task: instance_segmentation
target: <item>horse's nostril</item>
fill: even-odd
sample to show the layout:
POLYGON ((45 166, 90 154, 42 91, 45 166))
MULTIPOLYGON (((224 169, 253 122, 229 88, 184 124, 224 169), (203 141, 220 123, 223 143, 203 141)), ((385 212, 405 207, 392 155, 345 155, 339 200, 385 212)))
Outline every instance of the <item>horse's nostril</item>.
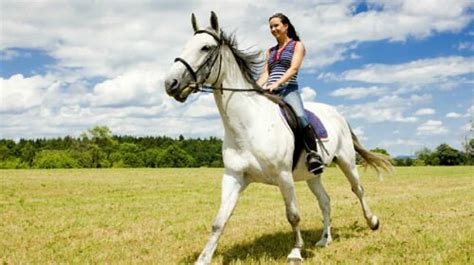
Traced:
POLYGON ((167 91, 170 92, 171 92, 179 86, 179 83, 177 79, 169 79, 165 81, 165 86, 167 91))
POLYGON ((173 79, 171 85, 171 86, 173 89, 176 85, 177 87, 178 81, 175 79, 173 79))

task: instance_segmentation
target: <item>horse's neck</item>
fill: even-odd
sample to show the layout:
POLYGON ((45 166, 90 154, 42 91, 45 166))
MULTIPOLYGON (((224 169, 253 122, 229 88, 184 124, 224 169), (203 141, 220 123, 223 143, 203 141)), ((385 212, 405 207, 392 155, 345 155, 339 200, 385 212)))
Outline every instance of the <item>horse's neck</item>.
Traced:
MULTIPOLYGON (((238 138, 245 137, 249 134, 253 124, 265 122, 261 117, 267 115, 261 115, 262 112, 270 112, 275 106, 268 100, 262 96, 254 92, 244 92, 222 91, 216 90, 214 93, 215 101, 221 115, 226 133, 238 138)), ((224 70, 222 80, 222 87, 227 88, 249 89, 253 88, 252 84, 246 80, 232 54, 228 51, 224 51, 223 55, 222 68, 224 70)))

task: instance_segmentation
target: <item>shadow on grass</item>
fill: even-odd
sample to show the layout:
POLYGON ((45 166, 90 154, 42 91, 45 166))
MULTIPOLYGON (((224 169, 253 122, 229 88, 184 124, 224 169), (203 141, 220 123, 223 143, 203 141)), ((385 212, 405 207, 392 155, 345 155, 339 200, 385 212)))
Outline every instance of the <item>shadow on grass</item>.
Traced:
MULTIPOLYGON (((241 262, 247 260, 257 261, 266 260, 278 260, 285 259, 290 252, 294 243, 293 232, 278 232, 276 233, 264 235, 250 242, 233 245, 230 249, 219 251, 219 249, 216 251, 215 256, 219 255, 223 257, 223 264, 227 265, 239 261, 241 262)), ((332 231, 333 240, 336 241, 340 239, 362 237, 371 230, 367 227, 363 227, 356 222, 352 225, 340 228, 333 228, 332 231)), ((302 258, 309 259, 315 256, 312 250, 317 248, 315 245, 320 238, 322 233, 322 229, 317 230, 302 230, 302 236, 305 243, 305 247, 302 251, 302 258)), ((180 264, 191 264, 195 262, 200 253, 196 252, 180 261, 180 264)))

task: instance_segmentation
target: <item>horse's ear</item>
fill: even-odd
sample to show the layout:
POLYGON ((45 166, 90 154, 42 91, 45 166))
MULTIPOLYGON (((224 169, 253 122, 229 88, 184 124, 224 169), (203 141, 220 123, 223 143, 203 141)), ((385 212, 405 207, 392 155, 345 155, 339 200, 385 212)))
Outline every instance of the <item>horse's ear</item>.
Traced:
POLYGON ((192 13, 191 19, 192 25, 194 32, 198 31, 199 29, 194 13, 192 13))
POLYGON ((214 11, 211 11, 211 25, 212 29, 213 29, 217 32, 219 32, 219 28, 217 15, 216 15, 214 11))

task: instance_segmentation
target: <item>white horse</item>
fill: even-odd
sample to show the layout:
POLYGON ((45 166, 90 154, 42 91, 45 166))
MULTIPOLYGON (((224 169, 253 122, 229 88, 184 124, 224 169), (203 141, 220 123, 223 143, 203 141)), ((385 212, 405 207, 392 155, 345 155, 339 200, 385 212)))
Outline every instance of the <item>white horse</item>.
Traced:
MULTIPOLYGON (((296 242, 288 257, 289 261, 302 262, 301 250, 304 245, 299 226, 300 217, 297 208, 294 181, 306 181, 310 189, 318 199, 323 218, 323 231, 317 246, 326 247, 332 240, 330 226, 330 200, 321 182, 321 176, 308 173, 305 163, 305 152, 300 156, 296 168, 292 170, 294 143, 294 135, 280 115, 279 106, 261 94, 261 90, 252 78, 258 65, 258 54, 249 54, 238 49, 235 39, 227 37, 219 28, 217 16, 211 11, 211 27, 200 30, 193 13, 192 24, 195 34, 186 45, 181 55, 177 58, 165 80, 166 93, 183 103, 191 93, 201 90, 203 84, 213 84, 207 89, 212 89, 216 105, 221 116, 225 131, 222 153, 225 169, 222 181, 222 194, 220 207, 213 224, 210 238, 195 264, 209 264, 225 226, 235 207, 241 192, 253 181, 278 186, 283 196, 287 218, 292 227, 296 242)), ((367 164, 375 168, 390 169, 391 166, 387 157, 367 151, 360 144, 343 117, 331 105, 306 103, 306 108, 315 113, 325 125, 330 139, 324 144, 330 155, 321 154, 326 165, 334 160, 342 170, 349 181, 353 191, 359 198, 365 218, 370 228, 374 230, 379 227, 379 220, 371 211, 363 197, 364 191, 360 183, 355 161, 356 151, 366 160, 367 164)))

